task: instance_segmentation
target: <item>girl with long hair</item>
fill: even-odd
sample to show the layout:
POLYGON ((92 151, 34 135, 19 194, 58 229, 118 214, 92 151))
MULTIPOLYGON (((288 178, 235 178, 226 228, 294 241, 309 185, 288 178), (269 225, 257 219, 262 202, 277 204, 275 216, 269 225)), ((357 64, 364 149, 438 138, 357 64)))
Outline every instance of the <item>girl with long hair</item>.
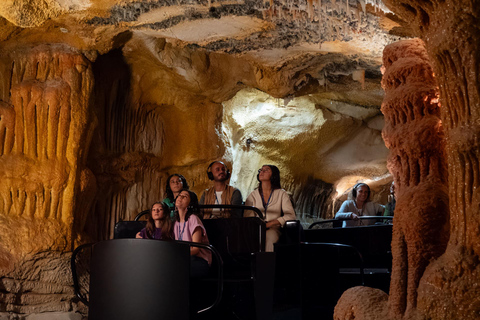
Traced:
POLYGON ((152 207, 148 216, 146 227, 136 234, 136 238, 150 239, 163 240, 173 240, 173 224, 169 214, 170 210, 168 206, 163 202, 155 202, 152 207))

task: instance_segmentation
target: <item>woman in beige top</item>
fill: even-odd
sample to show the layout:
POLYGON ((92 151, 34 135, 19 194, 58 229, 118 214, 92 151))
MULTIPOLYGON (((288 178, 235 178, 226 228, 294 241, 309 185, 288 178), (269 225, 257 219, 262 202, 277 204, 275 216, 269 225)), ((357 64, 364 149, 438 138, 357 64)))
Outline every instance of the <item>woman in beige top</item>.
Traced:
MULTIPOLYGON (((245 205, 257 207, 264 214, 267 228, 266 237, 266 251, 273 252, 273 244, 277 242, 281 233, 281 229, 287 220, 296 220, 296 215, 289 196, 285 190, 281 189, 280 178, 280 171, 275 165, 263 165, 258 172, 257 178, 259 185, 257 189, 250 193, 246 200, 245 205)), ((245 216, 255 216, 254 212, 245 212, 245 216)))

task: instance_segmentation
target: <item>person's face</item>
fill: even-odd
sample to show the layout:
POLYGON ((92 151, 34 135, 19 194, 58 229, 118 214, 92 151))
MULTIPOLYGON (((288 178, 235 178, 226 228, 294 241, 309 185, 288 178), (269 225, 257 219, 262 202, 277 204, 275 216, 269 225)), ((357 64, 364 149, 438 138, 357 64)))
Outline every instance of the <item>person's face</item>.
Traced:
POLYGON ((183 183, 180 177, 176 176, 173 176, 170 180, 169 182, 170 188, 174 194, 180 191, 183 187, 183 183))
POLYGON ((183 209, 187 208, 190 203, 190 195, 187 191, 183 191, 177 196, 176 201, 176 203, 175 204, 177 208, 181 208, 183 209))
POLYGON ((224 165, 220 163, 214 163, 211 168, 211 171, 213 175, 214 179, 214 181, 225 181, 226 179, 226 169, 224 165))
POLYGON ((152 212, 151 212, 153 220, 159 220, 163 218, 164 213, 162 205, 158 204, 154 204, 152 208, 152 212))
POLYGON ((272 171, 270 167, 268 166, 262 166, 262 167, 259 171, 259 180, 262 181, 270 181, 272 175, 272 171))
POLYGON ((365 202, 367 200, 368 196, 368 188, 366 186, 362 185, 356 189, 357 194, 356 199, 359 201, 365 202))

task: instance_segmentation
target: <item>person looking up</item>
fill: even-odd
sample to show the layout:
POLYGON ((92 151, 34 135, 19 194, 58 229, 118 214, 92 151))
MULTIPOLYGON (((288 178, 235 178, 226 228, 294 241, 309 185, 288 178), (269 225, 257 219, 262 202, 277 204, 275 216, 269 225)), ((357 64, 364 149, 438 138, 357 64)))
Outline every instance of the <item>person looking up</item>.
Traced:
POLYGON ((373 216, 382 215, 384 211, 384 206, 370 201, 370 187, 364 183, 358 183, 353 187, 352 192, 353 200, 345 200, 335 216, 335 219, 348 219, 350 220, 344 220, 342 227, 365 225, 370 225, 375 224, 376 220, 360 220, 359 217, 364 216, 373 216))
MULTIPOLYGON (((290 197, 286 191, 281 188, 280 179, 280 171, 275 165, 264 165, 258 170, 257 178, 260 186, 250 193, 246 200, 245 205, 257 207, 264 215, 266 223, 266 252, 274 252, 274 243, 278 242, 281 234, 281 229, 287 220, 296 220, 296 215, 290 197)), ((248 211, 244 216, 255 216, 254 211, 248 211)))
POLYGON ((170 210, 168 206, 163 202, 155 202, 152 206, 148 216, 146 227, 136 234, 136 238, 150 239, 163 240, 171 240, 174 238, 173 231, 173 224, 169 214, 170 210))
MULTIPOLYGON (((175 219, 174 230, 175 240, 194 242, 205 244, 209 244, 209 242, 206 231, 201 220, 197 215, 198 207, 198 199, 195 193, 183 188, 175 199, 175 219)), ((211 252, 207 250, 192 246, 190 247, 191 265, 190 275, 195 278, 205 276, 208 272, 212 259, 211 252)))
MULTIPOLYGON (((230 172, 225 164, 221 161, 214 161, 207 167, 207 175, 209 179, 213 181, 213 186, 210 188, 205 190, 200 199, 200 204, 211 205, 219 204, 232 205, 242 205, 242 196, 240 190, 228 185, 228 180, 230 177, 230 172)), ((204 219, 219 218, 241 218, 243 214, 241 209, 228 210, 224 209, 205 209, 203 216, 204 219)))
POLYGON ((167 204, 170 209, 172 218, 174 214, 175 200, 181 190, 184 189, 189 190, 189 186, 184 176, 176 173, 171 175, 167 178, 166 184, 165 191, 166 198, 162 201, 167 204))

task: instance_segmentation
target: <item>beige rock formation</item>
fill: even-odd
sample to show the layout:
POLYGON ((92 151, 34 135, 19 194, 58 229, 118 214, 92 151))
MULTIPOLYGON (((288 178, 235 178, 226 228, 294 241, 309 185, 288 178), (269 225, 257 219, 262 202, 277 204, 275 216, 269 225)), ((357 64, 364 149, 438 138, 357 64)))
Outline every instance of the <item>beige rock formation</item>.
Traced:
POLYGON ((75 215, 75 204, 78 198, 91 187, 85 177, 92 173, 85 167, 86 153, 94 126, 91 110, 93 79, 90 63, 73 49, 63 45, 44 45, 33 48, 29 47, 19 48, 13 52, 2 51, 2 74, 11 76, 3 84, 2 88, 11 88, 3 91, 2 100, 10 103, 3 102, 0 111, 2 133, 1 138, 0 174, 2 180, 0 195, 1 245, 11 258, 3 261, 2 269, 7 269, 18 258, 25 254, 39 252, 45 250, 70 250, 74 244, 73 240, 77 237, 72 233, 74 220, 81 224, 85 222, 85 217, 75 215))

